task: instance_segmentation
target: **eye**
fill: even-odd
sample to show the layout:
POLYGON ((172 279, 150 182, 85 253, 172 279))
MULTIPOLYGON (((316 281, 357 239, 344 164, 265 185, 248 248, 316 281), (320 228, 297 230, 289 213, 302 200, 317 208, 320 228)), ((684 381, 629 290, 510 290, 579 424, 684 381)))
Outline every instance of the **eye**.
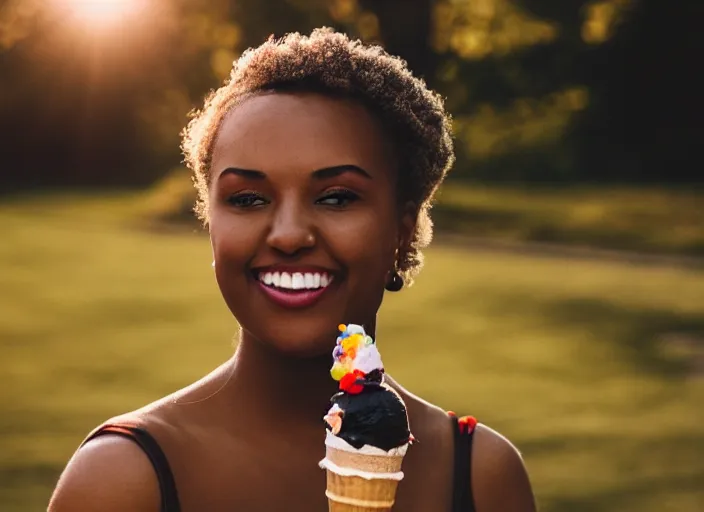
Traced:
POLYGON ((251 208, 265 205, 269 202, 264 198, 258 194, 251 192, 246 192, 242 193, 236 194, 227 198, 227 202, 232 205, 239 208, 251 208))
POLYGON ((347 206, 351 203, 358 200, 359 196, 355 193, 346 189, 339 189, 335 190, 332 190, 316 201, 319 204, 336 207, 343 207, 347 206))

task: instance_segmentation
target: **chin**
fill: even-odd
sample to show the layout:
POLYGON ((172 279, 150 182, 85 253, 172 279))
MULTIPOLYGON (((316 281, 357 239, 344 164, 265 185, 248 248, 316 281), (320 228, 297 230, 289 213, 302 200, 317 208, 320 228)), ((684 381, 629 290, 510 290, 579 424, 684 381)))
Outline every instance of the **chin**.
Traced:
POLYGON ((283 356, 298 358, 314 358, 324 356, 330 356, 336 344, 338 322, 313 322, 300 319, 304 321, 273 322, 262 328, 249 330, 250 334, 259 341, 283 356))
POLYGON ((339 333, 338 328, 339 324, 355 323, 368 326, 362 319, 374 319, 384 293, 371 293, 369 289, 356 287, 349 288, 346 280, 341 280, 330 285, 325 294, 307 306, 291 307, 283 306, 267 294, 262 292, 260 283, 251 283, 245 294, 239 289, 220 287, 230 310, 251 339, 256 340, 282 356, 301 358, 315 358, 323 355, 331 357, 339 333), (369 299, 352 301, 349 297, 365 297, 369 299))

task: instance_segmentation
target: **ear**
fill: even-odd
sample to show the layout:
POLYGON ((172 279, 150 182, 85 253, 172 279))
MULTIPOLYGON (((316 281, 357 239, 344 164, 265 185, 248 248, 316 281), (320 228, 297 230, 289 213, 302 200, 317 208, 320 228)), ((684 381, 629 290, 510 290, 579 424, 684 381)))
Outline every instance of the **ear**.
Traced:
POLYGON ((404 204, 400 213, 400 219, 398 237, 398 249, 405 250, 410 247, 416 227, 418 216, 418 207, 413 201, 409 201, 404 204))

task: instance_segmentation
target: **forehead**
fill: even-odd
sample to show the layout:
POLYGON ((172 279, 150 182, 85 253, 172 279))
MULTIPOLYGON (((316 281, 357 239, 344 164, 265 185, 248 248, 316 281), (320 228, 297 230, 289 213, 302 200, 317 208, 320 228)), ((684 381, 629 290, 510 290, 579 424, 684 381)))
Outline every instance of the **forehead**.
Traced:
POLYGON ((313 93, 288 93, 272 92, 253 96, 235 107, 226 115, 220 128, 214 145, 212 165, 214 171, 230 166, 261 170, 265 172, 293 169, 309 171, 329 166, 344 164, 358 165, 372 172, 390 172, 393 160, 390 142, 381 122, 362 104, 352 100, 330 97, 313 93))

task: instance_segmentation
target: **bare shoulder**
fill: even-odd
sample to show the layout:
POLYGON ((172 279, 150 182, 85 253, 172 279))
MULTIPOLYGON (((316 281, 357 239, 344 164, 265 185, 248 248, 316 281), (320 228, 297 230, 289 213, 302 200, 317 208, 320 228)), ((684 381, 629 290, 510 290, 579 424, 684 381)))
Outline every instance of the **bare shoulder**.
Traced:
POLYGON ((475 431, 474 436, 471 466, 472 466, 472 487, 475 505, 477 512, 500 510, 507 512, 534 512, 536 508, 532 490, 525 466, 519 452, 511 442, 499 433, 482 424, 478 424, 475 431))
POLYGON ((74 454, 60 478, 49 505, 49 512, 58 512, 78 510, 91 511, 158 511, 160 507, 160 492, 155 472, 146 454, 132 441, 113 435, 104 435, 88 442, 74 454))
MULTIPOLYGON (((139 512, 160 510, 161 494, 155 469, 144 451, 132 440, 113 434, 106 433, 87 442, 74 454, 62 474, 50 502, 49 512, 60 512, 77 510, 110 512, 127 510, 139 512)), ((192 431, 201 432, 203 422, 214 422, 214 412, 219 409, 212 399, 228 380, 224 365, 196 383, 137 410, 110 419, 106 424, 136 426, 149 433, 163 451, 173 472, 183 459, 181 447, 187 445, 194 435, 192 431)))

